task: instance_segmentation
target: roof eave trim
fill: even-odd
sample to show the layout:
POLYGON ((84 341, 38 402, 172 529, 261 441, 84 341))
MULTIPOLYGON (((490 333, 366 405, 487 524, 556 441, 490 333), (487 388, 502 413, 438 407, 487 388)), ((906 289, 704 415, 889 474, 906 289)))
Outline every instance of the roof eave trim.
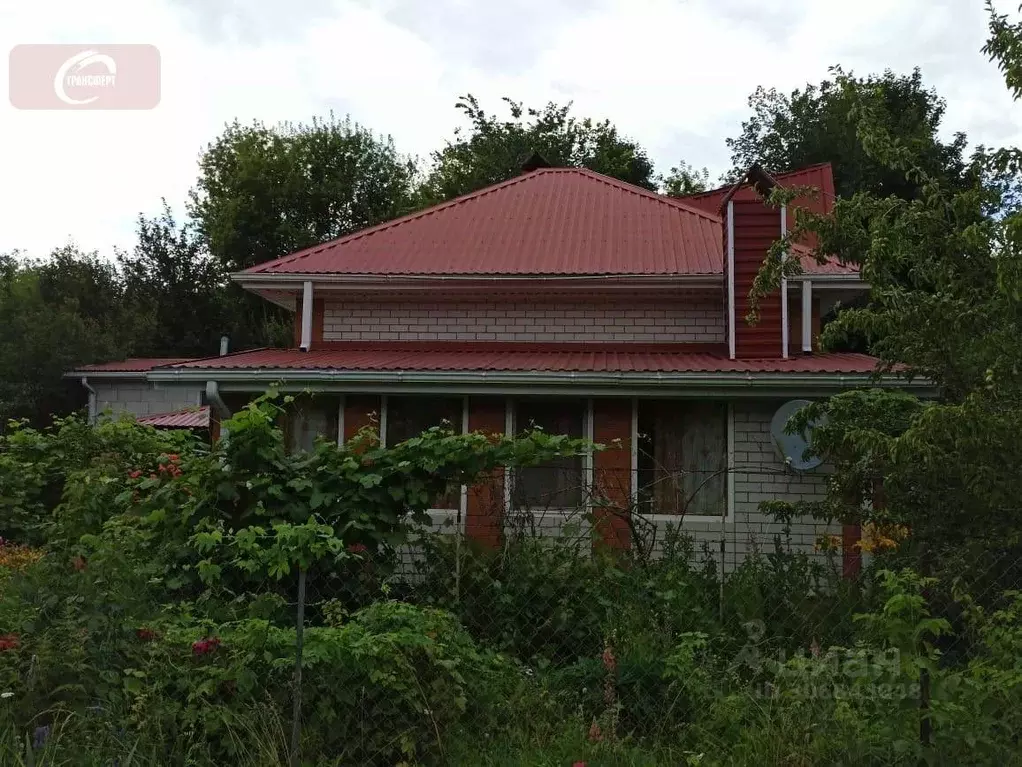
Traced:
POLYGON ((109 379, 114 378, 125 378, 145 380, 149 370, 129 371, 100 371, 84 369, 68 371, 61 376, 65 379, 79 379, 84 376, 91 378, 109 379))
POLYGON ((469 283, 525 284, 562 282, 574 284, 587 282, 604 283, 617 281, 624 282, 631 286, 638 284, 702 285, 715 286, 722 284, 723 273, 689 274, 578 274, 531 275, 527 274, 501 274, 497 275, 479 274, 367 274, 275 272, 259 273, 236 272, 230 275, 231 279, 243 287, 251 286, 266 289, 276 284, 289 288, 294 287, 293 283, 309 282, 344 285, 356 285, 361 288, 374 285, 392 287, 403 284, 413 285, 456 282, 469 283))
MULTIPOLYGON (((695 384, 706 384, 737 389, 765 387, 842 389, 874 383, 871 373, 834 373, 738 372, 716 373, 711 372, 671 373, 667 372, 621 373, 566 371, 537 372, 519 371, 417 371, 413 370, 351 371, 332 369, 299 369, 265 368, 239 369, 193 368, 155 370, 147 377, 153 381, 186 381, 215 379, 222 382, 274 383, 286 381, 390 384, 397 383, 417 383, 445 385, 486 383, 490 385, 541 384, 616 386, 624 384, 661 386, 695 384)), ((933 387, 931 382, 919 379, 911 380, 889 377, 880 384, 902 388, 925 389, 933 387)))

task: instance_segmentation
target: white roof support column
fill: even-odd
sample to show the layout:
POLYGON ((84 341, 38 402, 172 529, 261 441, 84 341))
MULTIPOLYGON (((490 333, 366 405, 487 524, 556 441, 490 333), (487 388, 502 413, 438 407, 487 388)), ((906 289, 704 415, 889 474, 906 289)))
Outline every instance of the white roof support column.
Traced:
POLYGON ((311 348, 312 336, 313 303, 314 298, 312 281, 305 281, 303 285, 302 312, 301 337, 300 347, 303 351, 307 351, 311 348))
POLYGON ((727 207, 727 297, 728 305, 727 310, 729 358, 736 359, 736 314, 735 291, 735 277, 734 273, 735 265, 734 220, 734 209, 733 200, 729 200, 727 207))
MULTIPOLYGON (((783 275, 782 271, 781 286, 781 329, 782 357, 786 359, 789 355, 789 322, 788 299, 788 280, 783 275)), ((781 207, 780 213, 781 233, 782 239, 787 233, 787 211, 786 205, 781 207)), ((786 251, 781 255, 782 270, 787 259, 788 254, 786 251)))
POLYGON ((807 279, 802 281, 802 291, 801 295, 802 303, 801 315, 802 323, 802 349, 803 353, 810 353, 813 351, 812 346, 812 281, 807 279))

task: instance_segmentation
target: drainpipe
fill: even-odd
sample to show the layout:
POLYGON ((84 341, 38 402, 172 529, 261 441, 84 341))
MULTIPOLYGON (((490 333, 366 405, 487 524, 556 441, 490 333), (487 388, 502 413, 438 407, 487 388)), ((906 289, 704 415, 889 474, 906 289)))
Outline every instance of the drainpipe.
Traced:
POLYGON ((87 377, 83 376, 81 379, 81 385, 85 388, 88 393, 88 415, 89 423, 93 423, 96 421, 98 404, 97 399, 97 394, 95 390, 89 383, 87 377))
MULTIPOLYGON (((206 400, 211 409, 211 416, 214 411, 218 418, 215 429, 211 428, 211 435, 214 442, 224 439, 227 435, 227 431, 220 428, 220 422, 231 417, 231 412, 222 398, 219 391, 218 382, 210 380, 206 384, 206 400)), ((213 422, 211 417, 211 427, 213 422)))
POLYGON ((232 414, 230 410, 222 398, 219 391, 218 382, 214 381, 207 381, 206 386, 206 398, 212 409, 222 418, 230 418, 232 414))

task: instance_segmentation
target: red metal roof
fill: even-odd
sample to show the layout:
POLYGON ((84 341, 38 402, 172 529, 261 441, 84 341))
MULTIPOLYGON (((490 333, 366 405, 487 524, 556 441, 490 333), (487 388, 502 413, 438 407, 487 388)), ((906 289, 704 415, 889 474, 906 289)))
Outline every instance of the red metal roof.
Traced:
MULTIPOLYGON (((784 187, 809 187, 818 190, 816 194, 806 195, 797 198, 794 204, 815 213, 828 214, 832 212, 836 199, 832 168, 831 163, 820 163, 784 173, 770 175, 770 180, 784 187)), ((719 215, 723 204, 728 198, 740 201, 758 200, 759 196, 753 185, 747 183, 737 188, 733 185, 726 186, 684 197, 683 200, 709 213, 719 215)), ((807 274, 858 275, 858 268, 850 264, 843 264, 834 258, 820 265, 811 255, 813 242, 807 241, 803 244, 796 244, 793 250, 800 255, 803 269, 807 274)))
POLYGON ((82 366, 72 371, 77 373, 100 372, 146 372, 156 367, 177 364, 190 361, 195 358, 131 358, 119 361, 113 361, 82 366))
MULTIPOLYGON (((682 199, 670 198, 582 168, 543 168, 418 212, 246 269, 245 275, 267 274, 580 276, 585 275, 719 275, 723 269, 723 230, 717 207, 729 187, 682 199)), ((834 196, 829 164, 777 176, 785 184, 815 186, 834 196)), ((856 269, 835 264, 819 265, 806 260, 807 273, 854 273, 856 269)), ((738 195, 756 195, 751 186, 740 189, 738 195)))
POLYGON ((639 275, 718 274, 722 269, 720 218, 688 203, 659 195, 588 170, 571 168, 543 168, 404 217, 248 269, 244 274, 319 273, 382 275, 639 275))
MULTIPOLYGON (((771 178, 783 187, 812 187, 820 191, 817 195, 797 198, 797 202, 800 206, 817 213, 831 213, 836 199, 832 167, 830 163, 820 163, 784 173, 771 174, 771 178)), ((733 184, 686 196, 680 199, 711 214, 719 215, 721 205, 733 188, 733 184)), ((755 200, 759 195, 750 183, 737 189, 733 198, 739 200, 755 200)))
POLYGON ((210 410, 208 406, 197 407, 166 413, 155 414, 138 418, 137 423, 162 428, 180 428, 184 429, 199 428, 208 428, 210 424, 210 410))
POLYGON ((174 366, 178 370, 218 370, 413 371, 593 372, 796 373, 868 373, 874 370, 877 359, 863 354, 818 354, 782 359, 750 359, 732 360, 712 346, 707 352, 673 351, 668 347, 635 349, 627 346, 578 348, 537 346, 530 350, 493 344, 488 348, 481 344, 467 347, 427 345, 418 348, 410 344, 381 345, 374 347, 316 350, 305 352, 295 349, 264 349, 193 361, 174 366))

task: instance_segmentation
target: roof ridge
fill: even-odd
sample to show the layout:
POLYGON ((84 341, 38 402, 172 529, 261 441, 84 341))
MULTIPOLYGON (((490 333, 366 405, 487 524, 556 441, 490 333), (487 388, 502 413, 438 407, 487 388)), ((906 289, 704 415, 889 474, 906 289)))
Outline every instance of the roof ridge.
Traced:
POLYGON ((536 174, 567 169, 553 168, 541 168, 479 189, 411 213, 358 230, 348 234, 245 269, 242 273, 258 273, 267 268, 289 263, 317 252, 323 248, 355 241, 409 222, 420 219, 518 183, 536 174))
POLYGON ((565 170, 575 171, 608 185, 644 198, 650 199, 677 209, 700 216, 716 223, 720 223, 722 219, 718 216, 701 209, 682 200, 653 192, 644 188, 586 168, 566 168, 565 170))
POLYGON ((157 366, 153 369, 162 368, 173 368, 182 365, 214 359, 222 359, 258 351, 273 349, 274 347, 263 346, 265 347, 257 347, 252 349, 238 350, 223 354, 210 355, 199 357, 183 359, 176 363, 161 366, 157 366))
MULTIPOLYGON (((824 161, 799 167, 793 170, 778 172, 771 171, 764 168, 764 171, 774 178, 779 184, 783 186, 783 177, 799 174, 815 169, 833 165, 832 161, 824 161)), ((701 192, 697 192, 686 195, 681 199, 692 199, 699 198, 720 193, 726 190, 730 190, 737 184, 725 184, 701 192)), ((739 182, 739 186, 744 185, 745 182, 739 182)))

